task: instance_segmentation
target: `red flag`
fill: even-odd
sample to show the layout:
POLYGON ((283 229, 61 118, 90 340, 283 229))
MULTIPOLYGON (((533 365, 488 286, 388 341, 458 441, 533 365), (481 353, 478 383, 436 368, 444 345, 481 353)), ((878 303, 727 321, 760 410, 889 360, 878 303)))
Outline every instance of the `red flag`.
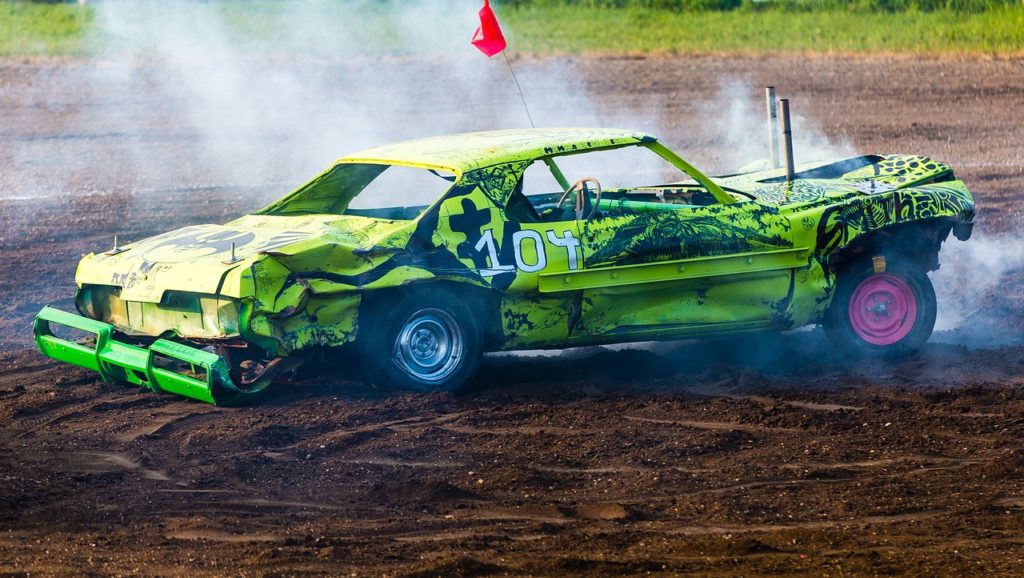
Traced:
POLYGON ((488 0, 484 0, 484 4, 482 8, 479 12, 480 24, 475 33, 471 41, 473 45, 487 56, 491 57, 499 53, 506 48, 506 41, 503 35, 495 15, 490 7, 488 0))

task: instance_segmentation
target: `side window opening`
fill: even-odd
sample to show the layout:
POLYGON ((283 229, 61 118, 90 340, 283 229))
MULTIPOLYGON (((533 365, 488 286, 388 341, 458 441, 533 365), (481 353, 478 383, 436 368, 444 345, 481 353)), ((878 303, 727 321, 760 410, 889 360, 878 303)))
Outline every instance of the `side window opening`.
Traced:
POLYGON ((509 198, 506 208, 506 213, 509 218, 523 223, 562 220, 563 216, 555 207, 564 192, 551 167, 542 159, 533 162, 527 167, 509 198))
POLYGON ((564 190, 557 176, 559 172, 569 184, 585 177, 594 177, 601 183, 602 193, 598 208, 599 214, 623 214, 678 209, 680 205, 691 206, 706 206, 718 203, 713 195, 684 172, 652 150, 639 145, 561 155, 535 161, 527 167, 517 188, 510 197, 506 210, 512 218, 525 222, 573 220, 570 199, 560 211, 555 207, 564 190))
POLYGON ((414 219, 449 190, 456 179, 456 175, 445 170, 419 168, 400 165, 365 163, 343 163, 334 166, 282 199, 260 211, 259 214, 278 215, 326 214, 342 215, 347 214, 394 219, 414 219))
POLYGON ((455 180, 455 175, 448 171, 418 168, 398 165, 390 165, 376 178, 366 185, 360 193, 354 197, 349 205, 350 209, 375 209, 393 207, 420 207, 425 208, 439 199, 452 185, 455 180))
POLYGON ((524 173, 521 181, 522 187, 522 193, 528 197, 532 197, 538 195, 549 195, 556 194, 560 195, 564 190, 562 186, 557 180, 548 164, 543 160, 536 160, 528 166, 524 173))

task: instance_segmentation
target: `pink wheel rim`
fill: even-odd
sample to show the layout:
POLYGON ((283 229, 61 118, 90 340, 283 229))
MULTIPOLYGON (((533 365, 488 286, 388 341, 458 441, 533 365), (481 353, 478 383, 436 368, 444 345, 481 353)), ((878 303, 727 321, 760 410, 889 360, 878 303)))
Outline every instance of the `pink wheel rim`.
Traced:
POLYGON ((916 321, 917 311, 916 297, 910 287, 902 278, 886 273, 871 275, 858 285, 851 296, 848 312, 852 328, 858 337, 870 344, 880 346, 891 345, 900 341, 910 333, 916 321))

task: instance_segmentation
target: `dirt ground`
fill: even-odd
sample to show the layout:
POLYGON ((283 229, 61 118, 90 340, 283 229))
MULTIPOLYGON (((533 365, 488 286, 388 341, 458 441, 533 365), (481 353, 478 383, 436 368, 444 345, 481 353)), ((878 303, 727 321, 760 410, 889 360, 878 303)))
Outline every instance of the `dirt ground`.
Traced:
MULTIPOLYGON (((698 574, 703 575, 1024 575, 1024 273, 1008 270, 978 302, 1002 346, 968 347, 956 331, 937 336, 919 356, 903 361, 850 363, 832 354, 820 330, 619 350, 596 348, 539 356, 491 356, 470 391, 459 395, 385 394, 368 390, 352 377, 352 359, 298 375, 256 408, 219 408, 100 381, 89 372, 50 361, 31 349, 31 317, 44 303, 71 309, 74 265, 81 254, 107 245, 113 233, 131 239, 196 222, 222 221, 251 209, 281 189, 213 182, 190 149, 197 136, 158 117, 139 134, 101 126, 83 131, 81 119, 126 107, 149 119, 145 91, 111 102, 66 83, 87 62, 0 62, 0 158, 6 167, 0 179, 0 454, 0 574, 292 575, 296 574, 425 576, 698 574), (163 151, 169 166, 155 187, 126 160, 139 147, 163 151)), ((1018 227, 1024 186, 1024 62, 1017 60, 704 58, 666 59, 578 59, 573 61, 598 107, 642 110, 645 95, 658 95, 664 132, 681 135, 700 110, 694 104, 725 74, 784 87, 827 132, 863 151, 924 153, 950 163, 974 191, 979 205, 978 235, 1009 243, 1018 227)), ((679 139, 713 149, 712 134, 679 139)))

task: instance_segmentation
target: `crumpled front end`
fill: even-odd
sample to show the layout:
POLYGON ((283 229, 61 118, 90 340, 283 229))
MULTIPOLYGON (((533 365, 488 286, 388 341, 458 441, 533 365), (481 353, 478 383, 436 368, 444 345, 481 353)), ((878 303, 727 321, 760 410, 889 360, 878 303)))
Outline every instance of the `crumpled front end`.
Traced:
POLYGON ((247 270, 268 251, 318 236, 323 233, 325 218, 300 220, 269 217, 245 217, 225 225, 193 225, 103 252, 86 255, 80 262, 76 274, 79 289, 76 299, 77 309, 86 317, 113 325, 120 333, 136 337, 174 337, 197 340, 237 339, 242 332, 242 310, 253 297, 252 287, 245 280, 247 270))
MULTIPOLYGON (((377 232, 360 229, 356 239, 349 229, 340 229, 324 236, 267 252, 242 272, 239 283, 253 297, 243 302, 239 323, 244 337, 276 355, 286 355, 292 351, 313 347, 341 346, 356 339, 359 307, 366 292, 400 285, 435 275, 425 268, 411 266, 407 263, 397 264, 407 252, 405 246, 412 231, 411 223, 381 223, 377 232)), ((334 223, 339 227, 347 223, 334 223)))
POLYGON ((275 375, 302 362, 300 351, 319 346, 337 346, 355 340, 359 305, 366 290, 399 284, 416 276, 406 267, 381 267, 405 248, 413 222, 338 215, 287 217, 252 215, 227 224, 190 226, 106 252, 87 255, 78 264, 76 306, 82 316, 46 307, 36 316, 35 333, 39 349, 48 356, 97 371, 106 381, 127 382, 212 403, 227 403, 259 393, 275 375))
MULTIPOLYGON (((315 345, 339 345, 353 338, 359 297, 355 287, 341 284, 321 292, 297 278, 297 265, 322 271, 335 265, 341 254, 360 263, 349 263, 349 269, 358 273, 373 260, 354 256, 352 237, 373 221, 366 218, 342 230, 327 223, 340 220, 338 216, 311 216, 299 218, 248 216, 226 225, 191 226, 81 259, 76 275, 79 288, 75 299, 79 315, 46 307, 36 317, 35 330, 37 344, 44 355, 97 371, 104 380, 137 384, 158 391, 166 391, 211 403, 229 403, 259 393, 274 375, 302 361, 296 351, 315 345)), ((382 235, 396 227, 380 227, 382 235)))
POLYGON ((77 310, 86 317, 113 325, 119 332, 136 337, 156 337, 172 335, 186 339, 199 340, 214 340, 238 338, 240 334, 240 314, 244 299, 183 291, 165 291, 159 302, 122 299, 122 287, 110 285, 97 285, 85 284, 78 290, 75 301, 77 310))
POLYGON ((257 388, 237 383, 231 376, 226 359, 215 353, 166 339, 158 339, 145 347, 117 341, 113 325, 45 306, 36 317, 34 327, 36 343, 41 352, 49 357, 96 371, 107 382, 124 382, 142 386, 157 392, 168 392, 213 404, 228 404, 257 392, 257 388), (85 339, 70 338, 62 334, 70 330, 77 334, 87 334, 85 339))

